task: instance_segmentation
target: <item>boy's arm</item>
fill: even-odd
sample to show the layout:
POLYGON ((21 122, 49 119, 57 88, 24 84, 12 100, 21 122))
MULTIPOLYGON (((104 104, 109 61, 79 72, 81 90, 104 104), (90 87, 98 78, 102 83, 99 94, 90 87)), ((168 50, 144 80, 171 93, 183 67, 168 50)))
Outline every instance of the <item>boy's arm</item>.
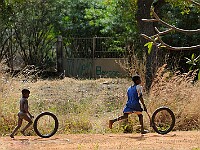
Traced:
POLYGON ((147 112, 146 104, 145 106, 144 100, 142 95, 140 95, 140 100, 143 106, 145 112, 146 110, 147 112))
POLYGON ((27 112, 25 113, 29 113, 28 114, 32 119, 33 117, 30 113, 28 109, 28 103, 27 101, 24 105, 24 110, 27 112))
POLYGON ((142 86, 138 85, 137 84, 136 90, 137 88, 138 96, 143 106, 145 112, 146 111, 147 111, 146 105, 145 105, 143 97, 142 86))
POLYGON ((28 115, 32 118, 34 118, 34 116, 29 113, 31 112, 27 111, 28 115))
POLYGON ((32 116, 28 111, 28 115, 32 118, 34 118, 34 116, 32 116))

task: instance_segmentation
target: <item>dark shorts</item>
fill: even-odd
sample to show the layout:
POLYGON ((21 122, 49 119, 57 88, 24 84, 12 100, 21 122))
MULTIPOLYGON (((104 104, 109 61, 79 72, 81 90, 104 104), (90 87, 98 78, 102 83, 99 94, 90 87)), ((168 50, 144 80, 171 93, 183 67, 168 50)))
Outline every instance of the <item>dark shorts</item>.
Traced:
POLYGON ((136 104, 138 105, 131 106, 131 107, 126 105, 124 108, 123 113, 134 112, 139 112, 137 111, 141 112, 144 110, 142 109, 140 104, 136 104))

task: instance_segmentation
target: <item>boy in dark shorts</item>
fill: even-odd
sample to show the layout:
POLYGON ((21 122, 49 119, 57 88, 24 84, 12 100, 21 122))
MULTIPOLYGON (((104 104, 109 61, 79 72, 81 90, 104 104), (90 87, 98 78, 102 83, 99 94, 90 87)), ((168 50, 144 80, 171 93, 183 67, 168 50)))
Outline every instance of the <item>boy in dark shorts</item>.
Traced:
POLYGON ((142 95, 142 87, 140 86, 141 82, 141 79, 139 75, 136 75, 132 77, 132 82, 133 80, 134 84, 128 88, 127 93, 127 95, 128 99, 125 107, 123 111, 124 115, 112 120, 109 120, 109 128, 112 129, 112 126, 114 122, 124 119, 128 119, 128 115, 132 113, 134 113, 138 115, 140 124, 141 126, 141 134, 144 134, 148 132, 147 130, 144 130, 143 122, 143 118, 142 111, 147 111, 142 95), (143 110, 141 107, 140 102, 141 102, 143 106, 143 110))
POLYGON ((27 128, 33 123, 32 120, 33 116, 30 113, 28 109, 28 99, 30 92, 28 89, 23 89, 22 92, 22 98, 20 100, 20 110, 18 114, 18 124, 10 135, 11 138, 14 138, 14 136, 17 131, 21 126, 22 125, 22 121, 24 120, 28 121, 28 123, 21 131, 22 134, 25 135, 24 133, 27 128))

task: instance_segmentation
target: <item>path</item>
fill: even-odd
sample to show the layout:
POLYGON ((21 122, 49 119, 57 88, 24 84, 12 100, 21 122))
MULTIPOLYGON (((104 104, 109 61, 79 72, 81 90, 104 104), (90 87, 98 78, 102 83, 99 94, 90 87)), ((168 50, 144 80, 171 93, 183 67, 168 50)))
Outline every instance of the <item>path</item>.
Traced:
POLYGON ((200 150, 200 131, 189 131, 185 132, 181 131, 182 132, 172 132, 166 135, 160 135, 156 133, 150 133, 142 136, 139 134, 74 134, 56 135, 50 138, 45 139, 34 136, 25 137, 23 136, 16 136, 14 140, 9 137, 0 137, 0 150, 200 150))

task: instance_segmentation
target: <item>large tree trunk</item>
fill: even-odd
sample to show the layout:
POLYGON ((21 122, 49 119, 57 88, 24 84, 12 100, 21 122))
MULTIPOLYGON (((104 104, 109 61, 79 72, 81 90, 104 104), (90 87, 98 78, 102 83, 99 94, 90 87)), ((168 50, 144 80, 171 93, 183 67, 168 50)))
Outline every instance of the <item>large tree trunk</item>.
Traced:
MULTIPOLYGON (((150 18, 150 9, 153 2, 153 0, 138 0, 137 4, 138 8, 136 16, 138 25, 139 33, 142 33, 150 36, 155 34, 153 23, 146 22, 142 21, 142 19, 146 19, 150 18)), ((158 50, 154 46, 150 54, 148 54, 148 51, 146 47, 144 47, 144 44, 148 42, 147 40, 141 37, 140 36, 141 40, 141 46, 144 51, 145 51, 146 55, 146 74, 145 78, 146 78, 145 84, 147 92, 150 88, 152 83, 153 77, 154 76, 157 64, 156 59, 156 51, 158 50)))

